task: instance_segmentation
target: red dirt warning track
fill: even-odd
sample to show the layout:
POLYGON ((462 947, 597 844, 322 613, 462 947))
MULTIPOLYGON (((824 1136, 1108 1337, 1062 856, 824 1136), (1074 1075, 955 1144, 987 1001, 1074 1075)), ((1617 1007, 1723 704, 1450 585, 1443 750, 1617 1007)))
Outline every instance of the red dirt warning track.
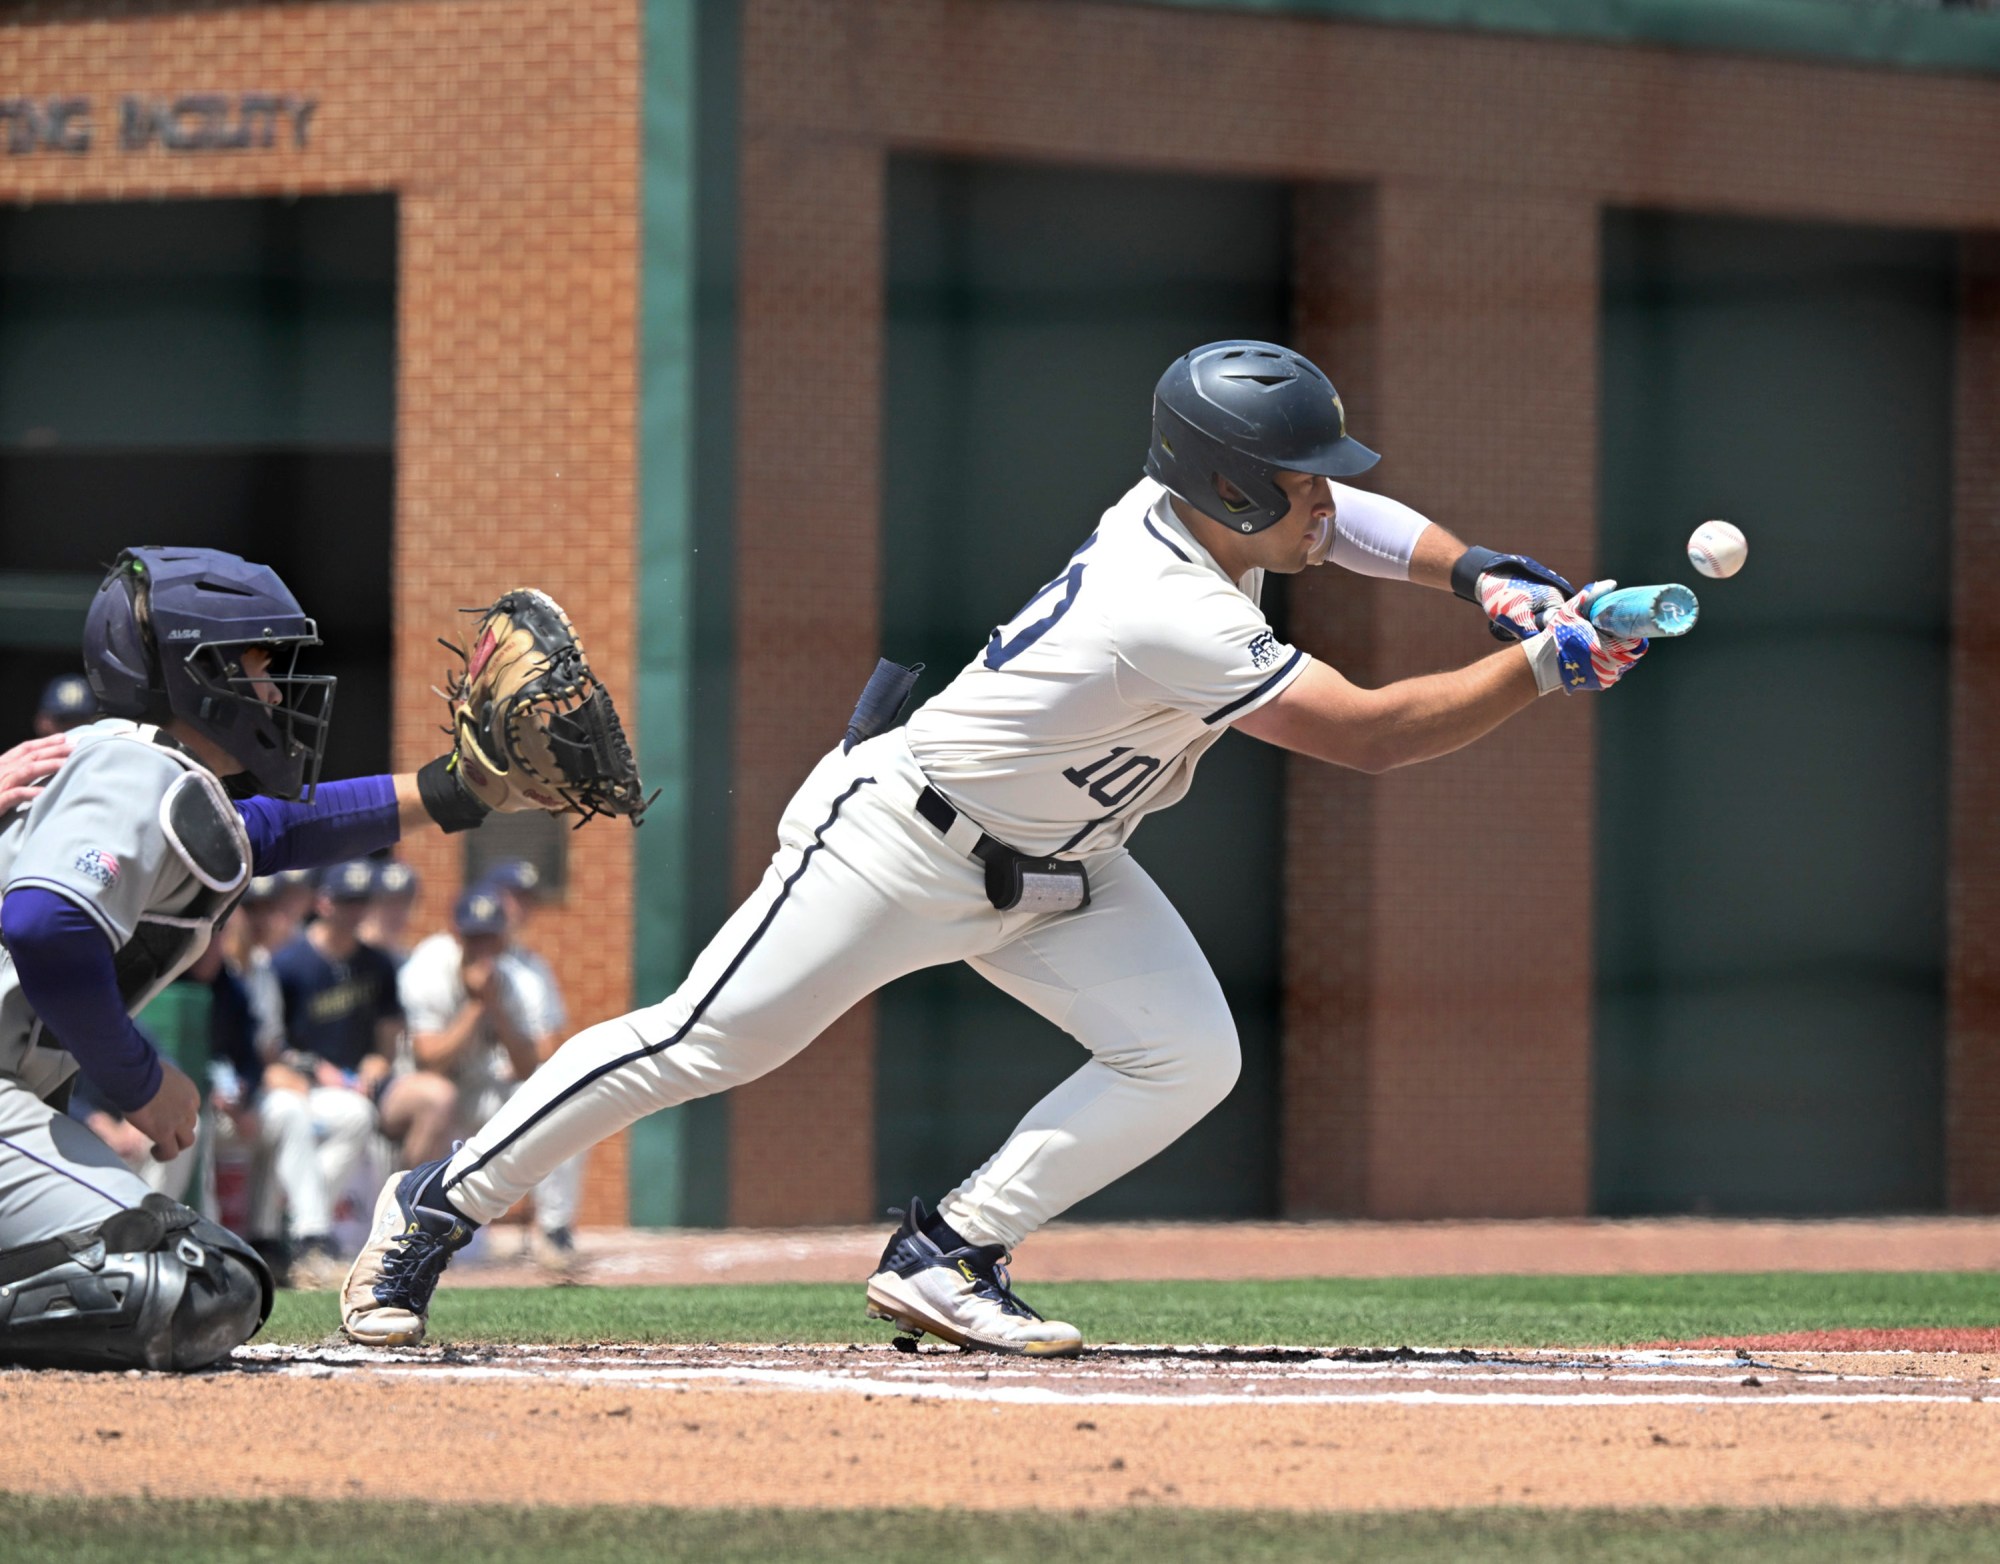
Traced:
MULTIPOLYGON (((1053 1223, 1023 1244, 1011 1267, 1018 1282, 1487 1275, 1589 1275, 1791 1271, 2000 1271, 2000 1217, 1937 1216, 1878 1219, 1751 1220, 1690 1218, 1189 1223, 1053 1223)), ((586 1230, 578 1236, 584 1263, 580 1279, 600 1285, 836 1281, 859 1282, 872 1270, 890 1227, 885 1223, 859 1228, 712 1231, 586 1230)), ((454 1262, 445 1286, 546 1284, 547 1275, 517 1261, 520 1230, 482 1229, 479 1263, 454 1262)))

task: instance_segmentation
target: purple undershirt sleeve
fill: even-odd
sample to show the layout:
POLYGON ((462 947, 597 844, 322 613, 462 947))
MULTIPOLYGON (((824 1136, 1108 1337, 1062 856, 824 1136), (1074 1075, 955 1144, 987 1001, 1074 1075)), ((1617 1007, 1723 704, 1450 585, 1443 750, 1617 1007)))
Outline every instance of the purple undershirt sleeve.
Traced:
POLYGON ((126 1013, 118 989, 112 947, 94 919, 66 897, 41 887, 24 887, 8 893, 0 904, 0 928, 24 995, 37 1017, 77 1062, 102 1097, 123 1113, 145 1106, 159 1090, 162 1074, 159 1056, 126 1013))
POLYGON ((318 867, 362 856, 400 840, 400 822, 393 778, 386 774, 318 784, 311 805, 256 796, 236 803, 252 844, 252 873, 265 876, 285 869, 318 867))

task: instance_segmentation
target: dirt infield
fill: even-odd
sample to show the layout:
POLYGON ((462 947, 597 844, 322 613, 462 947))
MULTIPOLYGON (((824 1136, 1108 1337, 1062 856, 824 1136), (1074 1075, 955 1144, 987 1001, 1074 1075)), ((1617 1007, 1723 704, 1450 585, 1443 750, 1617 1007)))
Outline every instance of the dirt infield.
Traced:
POLYGON ((1972 1354, 2000 1364, 2000 1328, 1978 1329, 1861 1329, 1803 1331, 1769 1335, 1703 1339, 1673 1344, 1690 1348, 1732 1348, 1758 1353, 1853 1353, 1972 1354))
MULTIPOLYGON (((1058 1364, 869 1345, 818 1347, 446 1347, 391 1354, 337 1346, 244 1348, 225 1370, 188 1378, 0 1372, 0 1423, 13 1437, 7 1487, 32 1494, 409 1499, 454 1503, 1086 1509, 1139 1505, 1292 1510, 1396 1510, 1503 1504, 1553 1507, 2000 1504, 2000 1330, 1861 1331, 1673 1344, 1623 1351, 1379 1351, 1113 1346, 1058 1364)), ((2000 1220, 1943 1218, 1880 1222, 1500 1222, 1055 1226, 1022 1248, 1016 1274, 1027 1281, 2000 1269, 2000 1220)), ((585 1233, 583 1279, 595 1283, 857 1280, 873 1265, 880 1228, 788 1233, 585 1233)), ((527 1281, 501 1231, 485 1264, 453 1268, 447 1286, 527 1281)))
POLYGON ((932 1348, 600 1348, 468 1350, 246 1349, 226 1371, 188 1378, 0 1373, 0 1418, 11 1434, 10 1489, 28 1493, 415 1499, 467 1503, 1088 1508, 1142 1504, 1300 1510, 1401 1509, 1505 1503, 1543 1506, 2000 1503, 2000 1399, 2000 1359, 1955 1354, 1722 1351, 1320 1353, 1295 1349, 1101 1348, 1072 1363, 1025 1363, 932 1348))

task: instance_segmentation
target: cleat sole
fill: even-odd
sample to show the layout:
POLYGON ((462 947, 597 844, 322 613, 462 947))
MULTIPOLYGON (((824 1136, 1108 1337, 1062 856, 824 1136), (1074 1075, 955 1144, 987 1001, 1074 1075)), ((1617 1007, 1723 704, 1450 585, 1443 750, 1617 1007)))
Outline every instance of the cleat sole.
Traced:
POLYGON ((343 1333, 357 1344, 374 1347, 401 1347, 420 1345, 426 1334, 426 1328, 421 1324, 414 1327, 373 1331, 344 1323, 341 1328, 343 1333))
POLYGON ((889 1294, 871 1280, 867 1288, 868 1316, 889 1322, 914 1335, 928 1334, 964 1349, 986 1351, 1000 1354, 1042 1357, 1073 1357, 1081 1354, 1082 1341, 1011 1343, 972 1337, 905 1300, 889 1294))

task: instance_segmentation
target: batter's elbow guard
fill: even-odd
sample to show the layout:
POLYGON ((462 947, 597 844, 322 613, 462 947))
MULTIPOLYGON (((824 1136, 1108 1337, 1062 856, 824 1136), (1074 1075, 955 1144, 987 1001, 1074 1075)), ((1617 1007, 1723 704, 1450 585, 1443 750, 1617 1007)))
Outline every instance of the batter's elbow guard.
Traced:
POLYGON ((1482 575, 1499 567, 1506 574, 1543 583, 1560 590, 1566 598, 1574 595, 1575 588, 1558 573, 1528 556, 1501 552, 1478 546, 1469 546, 1453 565, 1450 574, 1450 587, 1456 596, 1469 602, 1479 603, 1478 579, 1482 575))
POLYGON ((187 1371, 209 1367, 254 1335, 269 1316, 275 1285, 267 1265, 245 1241, 160 1193, 98 1224, 0 1254, 0 1364, 61 1369, 187 1371))

